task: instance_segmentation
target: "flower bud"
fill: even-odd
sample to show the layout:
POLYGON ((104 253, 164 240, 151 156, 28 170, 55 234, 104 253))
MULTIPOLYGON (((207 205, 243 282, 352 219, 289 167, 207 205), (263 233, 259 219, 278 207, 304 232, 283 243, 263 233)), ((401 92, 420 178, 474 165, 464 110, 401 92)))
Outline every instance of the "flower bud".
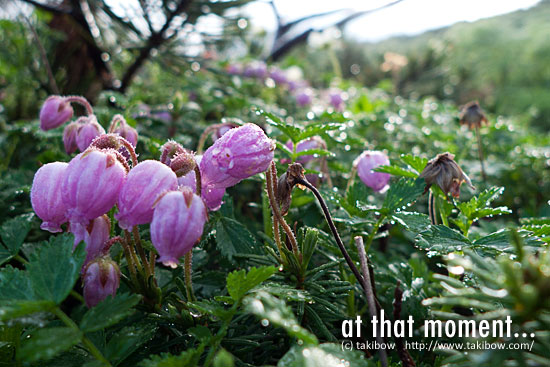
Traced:
POLYGON ((234 185, 244 179, 266 170, 274 157, 275 144, 272 140, 268 138, 260 127, 254 124, 248 123, 240 127, 232 129, 227 132, 210 147, 206 151, 202 158, 200 165, 203 186, 208 186, 212 188, 226 188, 234 185))
POLYGON ((69 120, 73 115, 73 110, 69 102, 65 98, 61 96, 54 95, 47 98, 42 107, 40 113, 40 126, 42 130, 49 130, 60 126, 69 120))
POLYGON ((193 153, 187 150, 183 152, 178 154, 171 159, 170 168, 175 172, 178 177, 184 176, 193 171, 196 165, 195 157, 193 153))
POLYGON ((67 208, 64 202, 61 187, 68 164, 63 162, 54 162, 43 165, 36 173, 34 177, 30 195, 32 207, 36 214, 41 218, 43 222, 39 228, 49 231, 53 233, 61 231, 60 225, 67 221, 66 212, 67 208))
POLYGON ((116 128, 114 131, 115 134, 118 134, 132 144, 133 147, 136 147, 138 139, 138 131, 126 123, 116 128))
POLYGON ((181 144, 178 143, 173 140, 168 140, 161 148, 161 153, 160 162, 166 165, 170 166, 172 158, 178 154, 183 153, 186 151, 181 144))
POLYGON ((207 214, 205 206, 201 198, 194 194, 189 187, 185 187, 180 191, 171 191, 164 195, 158 202, 155 207, 152 222, 150 228, 152 242, 160 256, 158 261, 167 266, 175 268, 179 262, 179 258, 186 254, 200 238, 207 218, 207 214))
POLYGON ((66 153, 71 154, 75 152, 78 148, 76 140, 80 126, 79 122, 72 122, 66 126, 63 133, 63 141, 66 153))
POLYGON ((131 230, 133 226, 141 224, 150 223, 153 217, 153 206, 159 195, 166 191, 175 190, 178 185, 177 178, 174 172, 168 167, 158 161, 152 160, 147 160, 138 164, 131 169, 121 190, 118 196, 118 208, 119 212, 115 214, 115 218, 119 221, 119 226, 124 229, 131 230))
POLYGON ((95 306, 110 295, 114 298, 120 282, 120 270, 116 262, 115 262, 109 258, 100 257, 88 264, 83 275, 84 291, 84 297, 87 307, 90 308, 95 306))
POLYGON ((67 207, 67 216, 71 223, 87 224, 90 220, 94 219, 108 212, 115 204, 126 177, 126 169, 118 159, 115 153, 92 149, 79 154, 69 162, 62 185, 62 191, 63 199, 67 207))
POLYGON ((460 185, 465 182, 473 189, 475 189, 467 175, 462 170, 454 160, 454 155, 447 152, 446 153, 438 154, 434 159, 430 160, 422 172, 419 177, 425 179, 426 183, 426 192, 433 183, 437 184, 445 194, 451 193, 453 197, 459 198, 460 194, 460 185))
POLYGON ((469 129, 478 128, 484 123, 487 125, 488 121, 481 107, 477 101, 473 101, 466 104, 462 110, 460 116, 460 123, 463 125, 468 125, 469 129))
POLYGON ((110 237, 111 224, 108 215, 103 215, 90 221, 86 226, 78 223, 74 223, 70 225, 70 232, 74 234, 75 238, 74 243, 74 249, 82 241, 84 241, 86 245, 86 250, 87 254, 85 264, 98 257, 105 255, 105 245, 110 237))
POLYGON ((88 116, 79 118, 77 122, 81 122, 76 138, 76 143, 80 151, 84 152, 95 138, 105 133, 104 128, 97 122, 97 118, 93 115, 88 116))
POLYGON ((377 167, 391 164, 388 158, 383 152, 377 151, 364 151, 354 162, 359 177, 363 183, 375 191, 379 192, 385 189, 390 179, 390 174, 372 171, 377 167))

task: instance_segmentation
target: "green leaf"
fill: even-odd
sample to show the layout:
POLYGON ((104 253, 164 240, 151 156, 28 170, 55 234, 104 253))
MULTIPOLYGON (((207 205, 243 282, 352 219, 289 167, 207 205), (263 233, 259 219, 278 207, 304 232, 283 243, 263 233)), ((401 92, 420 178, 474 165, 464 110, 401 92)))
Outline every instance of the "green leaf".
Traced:
POLYGON ((32 314, 38 312, 46 312, 51 310, 55 307, 55 303, 48 301, 40 301, 18 300, 0 300, 0 321, 5 321, 32 314))
POLYGON ((296 153, 296 157, 312 155, 325 156, 334 156, 334 153, 331 152, 323 149, 307 149, 309 150, 304 150, 296 153))
POLYGON ((213 366, 216 367, 233 367, 234 365, 234 358, 229 352, 222 348, 217 353, 214 359, 213 366))
POLYGON ((17 352, 18 358, 27 362, 32 362, 44 359, 49 359, 62 352, 67 350, 78 343, 82 336, 80 331, 65 327, 53 327, 36 330, 36 331, 31 333, 29 338, 24 338, 20 348, 17 352))
POLYGON ((419 234, 416 239, 416 242, 419 247, 425 250, 434 251, 438 254, 445 254, 456 251, 460 251, 464 249, 472 246, 472 243, 464 236, 459 232, 444 225, 432 225, 425 231, 419 234))
POLYGON ((207 300, 191 302, 188 303, 188 306, 198 311, 203 314, 208 314, 213 316, 222 320, 227 320, 231 318, 231 313, 219 304, 215 302, 207 300))
POLYGON ((30 280, 25 272, 19 269, 14 268, 10 266, 6 266, 0 270, 0 300, 35 300, 34 290, 32 289, 30 280))
POLYGON ((411 203, 417 199, 425 190, 425 179, 420 179, 401 178, 398 182, 391 184, 391 185, 386 195, 383 206, 383 210, 385 210, 389 213, 400 209, 403 210, 411 203))
POLYGON ((8 220, 3 223, 0 229, 0 235, 4 244, 6 246, 5 250, 0 244, 0 264, 1 264, 7 261, 18 253, 31 227, 34 216, 33 212, 29 214, 25 214, 8 220))
POLYGON ((457 206, 463 215, 469 220, 473 222, 481 218, 499 215, 510 214, 513 212, 506 207, 501 207, 493 208, 489 205, 502 194, 505 188, 501 187, 492 187, 484 191, 477 196, 472 198, 467 202, 458 203, 457 206))
POLYGON ((227 286, 228 292, 235 302, 239 302, 246 293, 266 280, 274 274, 278 270, 273 265, 268 267, 262 267, 258 268, 252 267, 248 273, 244 271, 246 270, 234 271, 228 274, 227 279, 227 286))
POLYGON ((373 171, 378 172, 387 173, 396 176, 400 176, 405 177, 414 178, 418 177, 418 174, 404 168, 394 165, 387 165, 383 166, 380 166, 373 169, 373 171))
POLYGON ((392 215, 392 219, 401 225, 407 230, 413 233, 417 234, 426 230, 431 223, 429 217, 425 214, 414 212, 399 212, 392 215))
POLYGON ((49 243, 42 245, 31 257, 27 269, 27 274, 30 280, 32 288, 37 299, 51 300, 57 304, 61 303, 67 296, 74 285, 80 274, 81 267, 85 258, 84 244, 77 247, 73 254, 73 244, 74 238, 70 233, 57 236, 51 237, 49 243))
POLYGON ((124 318, 130 315, 134 312, 133 307, 139 302, 141 297, 137 295, 127 294, 119 294, 114 298, 109 296, 94 307, 88 310, 84 315, 80 323, 81 330, 85 332, 91 332, 100 330, 115 324, 124 318))
POLYGON ((262 254, 261 246, 247 228, 239 222, 233 219, 226 217, 221 217, 218 221, 216 227, 216 242, 219 249, 223 256, 232 261, 234 255, 239 254, 262 254))
POLYGON ((377 364, 373 361, 365 359, 364 354, 354 348, 351 350, 342 351, 342 346, 338 344, 328 343, 315 346, 304 346, 294 345, 279 361, 276 367, 335 367, 348 366, 353 367, 357 366, 366 367, 375 367, 377 364))
POLYGON ((181 366, 190 367, 194 367, 198 365, 199 359, 203 351, 203 347, 200 347, 196 349, 188 349, 184 351, 178 355, 172 355, 167 353, 163 353, 159 355, 155 355, 146 360, 142 361, 139 365, 141 367, 183 367, 181 366))
POLYGON ((143 344, 150 340, 156 332, 156 327, 149 324, 145 325, 131 326, 122 329, 111 337, 105 348, 105 352, 104 354, 107 359, 113 363, 113 367, 119 364, 125 359, 139 348, 143 344))
POLYGON ((416 173, 420 174, 424 169, 428 162, 427 158, 418 157, 409 154, 405 155, 404 154, 400 156, 400 158, 403 162, 407 164, 416 171, 416 173))
POLYGON ((253 296, 249 296, 244 299, 243 303, 247 311, 255 315, 259 318, 267 320, 275 326, 284 328, 288 334, 301 340, 306 343, 313 344, 318 344, 317 337, 299 325, 291 309, 286 304, 284 301, 273 296, 266 292, 261 291, 259 292, 255 292, 253 296))

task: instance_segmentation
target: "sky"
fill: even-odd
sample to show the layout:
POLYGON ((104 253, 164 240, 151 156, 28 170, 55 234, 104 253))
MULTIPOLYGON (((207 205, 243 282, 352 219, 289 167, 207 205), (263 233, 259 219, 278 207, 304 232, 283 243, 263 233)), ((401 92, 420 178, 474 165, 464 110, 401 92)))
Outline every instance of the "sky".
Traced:
MULTIPOLYGON (((349 23, 345 31, 346 36, 364 41, 377 41, 397 35, 412 35, 421 33, 428 30, 438 28, 462 21, 473 21, 531 7, 540 1, 538 0, 404 0, 397 4, 370 14, 349 23)), ((276 7, 284 20, 292 20, 305 15, 328 11, 343 8, 347 8, 359 11, 376 8, 388 3, 390 1, 368 0, 275 0, 276 7)), ((271 31, 276 29, 276 20, 271 7, 267 2, 259 0, 245 7, 244 12, 249 16, 253 26, 271 31)), ((322 25, 324 20, 319 20, 317 24, 322 25)))

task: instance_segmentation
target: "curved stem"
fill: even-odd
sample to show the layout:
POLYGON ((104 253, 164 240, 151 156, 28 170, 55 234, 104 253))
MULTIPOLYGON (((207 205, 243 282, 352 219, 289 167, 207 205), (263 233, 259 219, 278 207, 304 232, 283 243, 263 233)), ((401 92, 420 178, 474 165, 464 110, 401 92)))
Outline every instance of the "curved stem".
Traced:
POLYGON ((276 167, 274 162, 272 162, 270 167, 266 172, 266 176, 271 184, 268 184, 268 194, 273 213, 277 220, 283 228, 291 245, 293 251, 295 255, 299 256, 299 251, 296 238, 292 230, 285 220, 283 216, 282 216, 275 198, 275 194, 277 190, 277 174, 276 167))
POLYGON ((126 121, 122 115, 118 114, 117 114, 115 115, 114 115, 111 121, 108 131, 108 133, 113 133, 118 125, 121 125, 122 127, 126 125, 126 121))
POLYGON ((137 156, 135 152, 135 150, 132 144, 121 136, 118 136, 118 139, 121 144, 127 149, 131 157, 132 161, 132 166, 135 167, 138 163, 137 156))
POLYGON ((52 312, 66 325, 81 334, 80 340, 86 348, 94 357, 96 359, 106 366, 111 366, 110 362, 105 358, 93 343, 93 342, 86 337, 81 331, 75 322, 68 316, 58 307, 55 307, 52 312))
POLYGON ((203 132, 200 137, 197 146, 197 154, 202 154, 204 147, 204 146, 209 135, 214 131, 222 127, 229 126, 234 127, 235 125, 234 123, 224 122, 226 123, 221 123, 208 126, 203 132))
POLYGON ((87 99, 81 96, 67 96, 65 97, 64 97, 66 101, 70 103, 74 102, 80 104, 85 107, 88 116, 89 115, 93 115, 93 109, 91 105, 87 100, 87 99))
POLYGON ((184 263, 184 275, 186 292, 187 300, 190 302, 195 301, 196 299, 194 295, 192 283, 192 249, 185 254, 184 263))
POLYGON ((311 190, 319 202, 323 212, 326 220, 329 226, 338 246, 348 265, 355 276, 361 285, 364 286, 363 283, 364 280, 359 271, 353 262, 343 243, 341 239, 334 223, 331 216, 327 206, 319 191, 308 181, 301 178, 297 178, 296 183, 305 186, 310 190, 311 190))
POLYGON ((436 211, 435 210, 435 198, 431 190, 429 191, 428 204, 428 212, 430 220, 432 225, 436 225, 438 224, 436 211))

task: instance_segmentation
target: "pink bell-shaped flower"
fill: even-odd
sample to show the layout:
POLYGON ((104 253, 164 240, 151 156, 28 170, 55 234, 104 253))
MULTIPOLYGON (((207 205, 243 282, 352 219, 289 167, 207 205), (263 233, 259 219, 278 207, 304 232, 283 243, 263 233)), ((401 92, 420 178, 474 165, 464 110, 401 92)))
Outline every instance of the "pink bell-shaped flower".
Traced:
POLYGON ((117 158, 115 152, 91 149, 74 157, 69 163, 62 185, 62 195, 67 208, 67 216, 70 222, 85 225, 90 221, 106 213, 115 205, 120 191, 126 179, 126 169, 117 158))
POLYGON ((114 216, 119 222, 119 226, 124 229, 131 230, 133 226, 141 224, 150 223, 153 218, 153 206, 159 195, 166 191, 176 190, 178 184, 178 180, 175 173, 167 166, 158 161, 152 160, 147 160, 138 164, 131 169, 121 190, 118 197, 118 206, 119 212, 114 216))
POLYGON ((267 169, 274 156, 275 144, 272 140, 268 138, 260 127, 254 124, 248 123, 240 127, 229 130, 210 147, 205 152, 200 163, 200 168, 203 186, 207 186, 213 188, 226 188, 234 185, 246 178, 250 177, 267 169))
POLYGON ((120 283, 120 270, 116 262, 108 258, 99 257, 87 265, 84 272, 83 279, 84 287, 83 291, 86 304, 89 308, 96 306, 100 302, 109 296, 115 297, 118 288, 120 283))
POLYGON ((61 187, 67 169, 69 165, 63 162, 54 162, 43 165, 35 174, 30 194, 32 207, 35 212, 43 221, 40 227, 41 229, 49 231, 53 233, 61 231, 60 225, 67 221, 66 212, 67 208, 64 202, 61 187))
POLYGON ((138 131, 126 123, 124 123, 117 127, 114 131, 114 133, 118 134, 127 140, 132 144, 132 146, 136 147, 138 140, 138 131))
POLYGON ((42 130, 49 130, 60 126, 66 122, 70 120, 74 113, 73 109, 67 99, 61 96, 55 95, 48 97, 42 106, 40 113, 40 126, 42 130))
POLYGON ((86 149, 95 138, 105 133, 104 128, 97 122, 97 118, 93 115, 88 116, 79 118, 78 121, 81 125, 78 130, 76 138, 76 143, 79 149, 82 153, 86 149))
POLYGON ((200 238, 203 232, 204 225, 207 219, 207 214, 205 206, 202 200, 187 187, 183 187, 180 191, 171 191, 165 194, 158 202, 155 207, 153 217, 150 228, 152 242, 160 256, 158 261, 167 266, 175 268, 181 257, 191 250, 200 238))
POLYGON ((70 225, 70 232, 74 234, 75 238, 74 243, 74 249, 82 241, 84 241, 86 245, 86 250, 87 254, 85 264, 98 257, 106 254, 104 250, 108 250, 105 246, 110 237, 111 224, 108 215, 103 215, 90 221, 87 225, 83 225, 76 223, 70 225))
POLYGON ((78 148, 76 140, 78 135, 78 131, 81 126, 81 124, 77 122, 72 122, 64 128, 63 137, 63 141, 66 153, 71 154, 75 152, 78 148))
POLYGON ((377 151, 364 151, 354 162, 354 166, 356 167, 358 175, 362 182, 369 187, 378 192, 383 191, 387 186, 391 175, 386 173, 372 171, 377 167, 391 164, 388 158, 383 152, 377 151))

